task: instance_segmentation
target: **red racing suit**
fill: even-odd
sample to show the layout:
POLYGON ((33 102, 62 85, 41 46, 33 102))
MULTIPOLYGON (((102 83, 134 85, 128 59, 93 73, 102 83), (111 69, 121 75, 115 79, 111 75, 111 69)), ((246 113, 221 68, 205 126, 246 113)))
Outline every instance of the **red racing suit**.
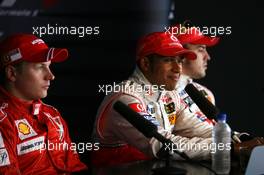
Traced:
MULTIPOLYGON (((94 165, 108 165, 119 164, 139 160, 154 158, 162 146, 163 145, 154 138, 148 139, 136 129, 118 113, 113 108, 113 104, 118 100, 126 104, 148 120, 158 126, 158 132, 170 139, 177 147, 177 151, 184 151, 190 158, 199 159, 210 159, 210 146, 212 141, 211 137, 213 124, 201 120, 193 113, 189 111, 187 106, 180 98, 177 91, 169 91, 157 89, 152 86, 144 76, 140 70, 137 67, 132 76, 127 80, 120 83, 118 87, 115 87, 116 91, 105 97, 98 111, 95 124, 94 133, 95 142, 96 141, 100 143, 100 149, 92 153, 93 160, 94 165)), ((176 154, 175 158, 180 158, 176 154)))
POLYGON ((69 174, 72 172, 83 170, 88 167, 80 161, 76 150, 70 149, 71 143, 67 126, 65 122, 58 111, 53 107, 45 104, 40 100, 30 103, 24 102, 10 94, 1 87, 0 88, 0 175, 36 175, 45 174, 49 175, 64 174, 69 174))

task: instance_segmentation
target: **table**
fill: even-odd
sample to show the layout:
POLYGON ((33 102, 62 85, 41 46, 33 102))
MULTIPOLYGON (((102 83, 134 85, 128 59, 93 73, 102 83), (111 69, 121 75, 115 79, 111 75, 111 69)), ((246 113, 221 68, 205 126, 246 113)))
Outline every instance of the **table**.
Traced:
MULTIPOLYGON (((153 173, 152 169, 155 168, 159 167, 163 167, 165 164, 165 162, 160 160, 152 160, 148 161, 140 161, 121 165, 109 167, 94 168, 91 174, 94 175, 152 175, 153 173)), ((212 175, 213 173, 206 168, 198 165, 197 164, 189 163, 185 161, 172 161, 172 166, 175 167, 182 168, 187 170, 187 175, 212 175)), ((232 162, 231 166, 231 170, 230 174, 233 175, 240 175, 244 174, 240 168, 239 163, 237 162, 232 162)), ((210 167, 211 166, 210 162, 200 162, 210 167)))

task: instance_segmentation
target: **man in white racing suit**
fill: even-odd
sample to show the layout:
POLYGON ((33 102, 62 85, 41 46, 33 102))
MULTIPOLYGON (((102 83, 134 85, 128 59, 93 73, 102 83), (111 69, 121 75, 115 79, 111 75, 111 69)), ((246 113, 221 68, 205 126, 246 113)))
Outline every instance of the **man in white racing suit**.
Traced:
MULTIPOLYGON (((208 53, 206 48, 216 45, 219 41, 220 38, 216 37, 205 36, 200 32, 198 28, 193 27, 187 22, 172 27, 171 34, 178 38, 178 39, 183 46, 185 48, 196 53, 198 59, 192 60, 184 59, 182 66, 182 73, 179 81, 176 86, 176 88, 179 94, 189 107, 191 112, 197 113, 201 113, 199 109, 195 103, 193 103, 188 94, 184 90, 187 84, 192 83, 199 91, 203 93, 208 100, 214 104, 215 104, 215 99, 213 93, 209 89, 202 85, 198 83, 193 81, 193 79, 200 79, 205 77, 208 64, 211 58, 208 53)), ((200 120, 206 120, 208 119, 202 118, 200 120)))
POLYGON ((195 114, 190 112, 187 105, 183 102, 178 94, 175 90, 176 83, 178 82, 181 72, 183 59, 196 59, 196 55, 192 52, 184 49, 177 39, 171 35, 164 32, 156 32, 143 37, 139 42, 137 52, 137 66, 134 72, 127 80, 122 82, 113 88, 113 92, 104 99, 98 111, 95 124, 94 135, 96 141, 100 142, 100 150, 92 152, 92 163, 95 165, 111 165, 124 163, 139 160, 150 159, 157 156, 157 153, 163 145, 154 138, 148 139, 112 108, 115 102, 119 100, 127 105, 146 119, 158 126, 158 132, 175 143, 170 148, 183 152, 193 159, 209 159, 211 150, 211 141, 212 123, 200 120, 195 114))
MULTIPOLYGON (((182 24, 178 24, 172 27, 168 33, 175 36, 180 42, 184 48, 195 53, 198 57, 194 60, 184 59, 182 66, 182 73, 178 82, 176 85, 176 89, 178 92, 181 98, 189 107, 190 112, 195 113, 200 120, 215 124, 215 120, 213 118, 209 119, 201 112, 199 108, 192 100, 189 95, 185 92, 184 88, 185 88, 187 84, 192 83, 211 103, 215 105, 215 98, 213 93, 206 87, 192 80, 203 79, 206 75, 206 71, 208 66, 208 62, 211 58, 207 51, 207 47, 215 46, 219 42, 220 38, 218 37, 214 37, 206 36, 190 23, 190 21, 186 21, 182 24)), ((232 136, 233 141, 238 143, 242 142, 240 138, 245 135, 249 136, 249 134, 245 132, 240 133, 235 131, 232 136)))

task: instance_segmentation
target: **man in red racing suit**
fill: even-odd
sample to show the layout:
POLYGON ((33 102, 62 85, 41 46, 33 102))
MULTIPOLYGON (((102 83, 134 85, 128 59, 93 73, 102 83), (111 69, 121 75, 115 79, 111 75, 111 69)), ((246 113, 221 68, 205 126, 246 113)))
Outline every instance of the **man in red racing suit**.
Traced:
POLYGON ((68 53, 66 49, 62 49, 48 48, 44 41, 32 35, 24 34, 19 34, 10 36, 0 44, 1 62, 1 73, 0 100, 0 175, 36 175, 45 174, 49 175, 62 174, 68 174, 86 169, 86 165, 80 161, 76 150, 71 149, 71 141, 66 123, 65 122, 58 111, 53 107, 43 103, 40 99, 46 96, 50 81, 55 79, 49 68, 50 63, 62 61, 68 57, 68 53))

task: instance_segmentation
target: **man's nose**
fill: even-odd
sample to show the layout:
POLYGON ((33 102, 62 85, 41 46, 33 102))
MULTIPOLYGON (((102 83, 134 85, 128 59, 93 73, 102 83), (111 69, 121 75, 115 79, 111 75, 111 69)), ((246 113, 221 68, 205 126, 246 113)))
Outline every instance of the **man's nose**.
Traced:
POLYGON ((172 64, 172 68, 173 72, 180 73, 182 72, 182 63, 173 62, 172 64))
POLYGON ((208 52, 206 51, 208 50, 205 50, 204 55, 204 59, 208 60, 212 59, 211 58, 208 52))
POLYGON ((54 80, 55 78, 54 74, 52 73, 50 69, 49 69, 47 73, 47 77, 46 75, 47 79, 48 80, 54 80))

